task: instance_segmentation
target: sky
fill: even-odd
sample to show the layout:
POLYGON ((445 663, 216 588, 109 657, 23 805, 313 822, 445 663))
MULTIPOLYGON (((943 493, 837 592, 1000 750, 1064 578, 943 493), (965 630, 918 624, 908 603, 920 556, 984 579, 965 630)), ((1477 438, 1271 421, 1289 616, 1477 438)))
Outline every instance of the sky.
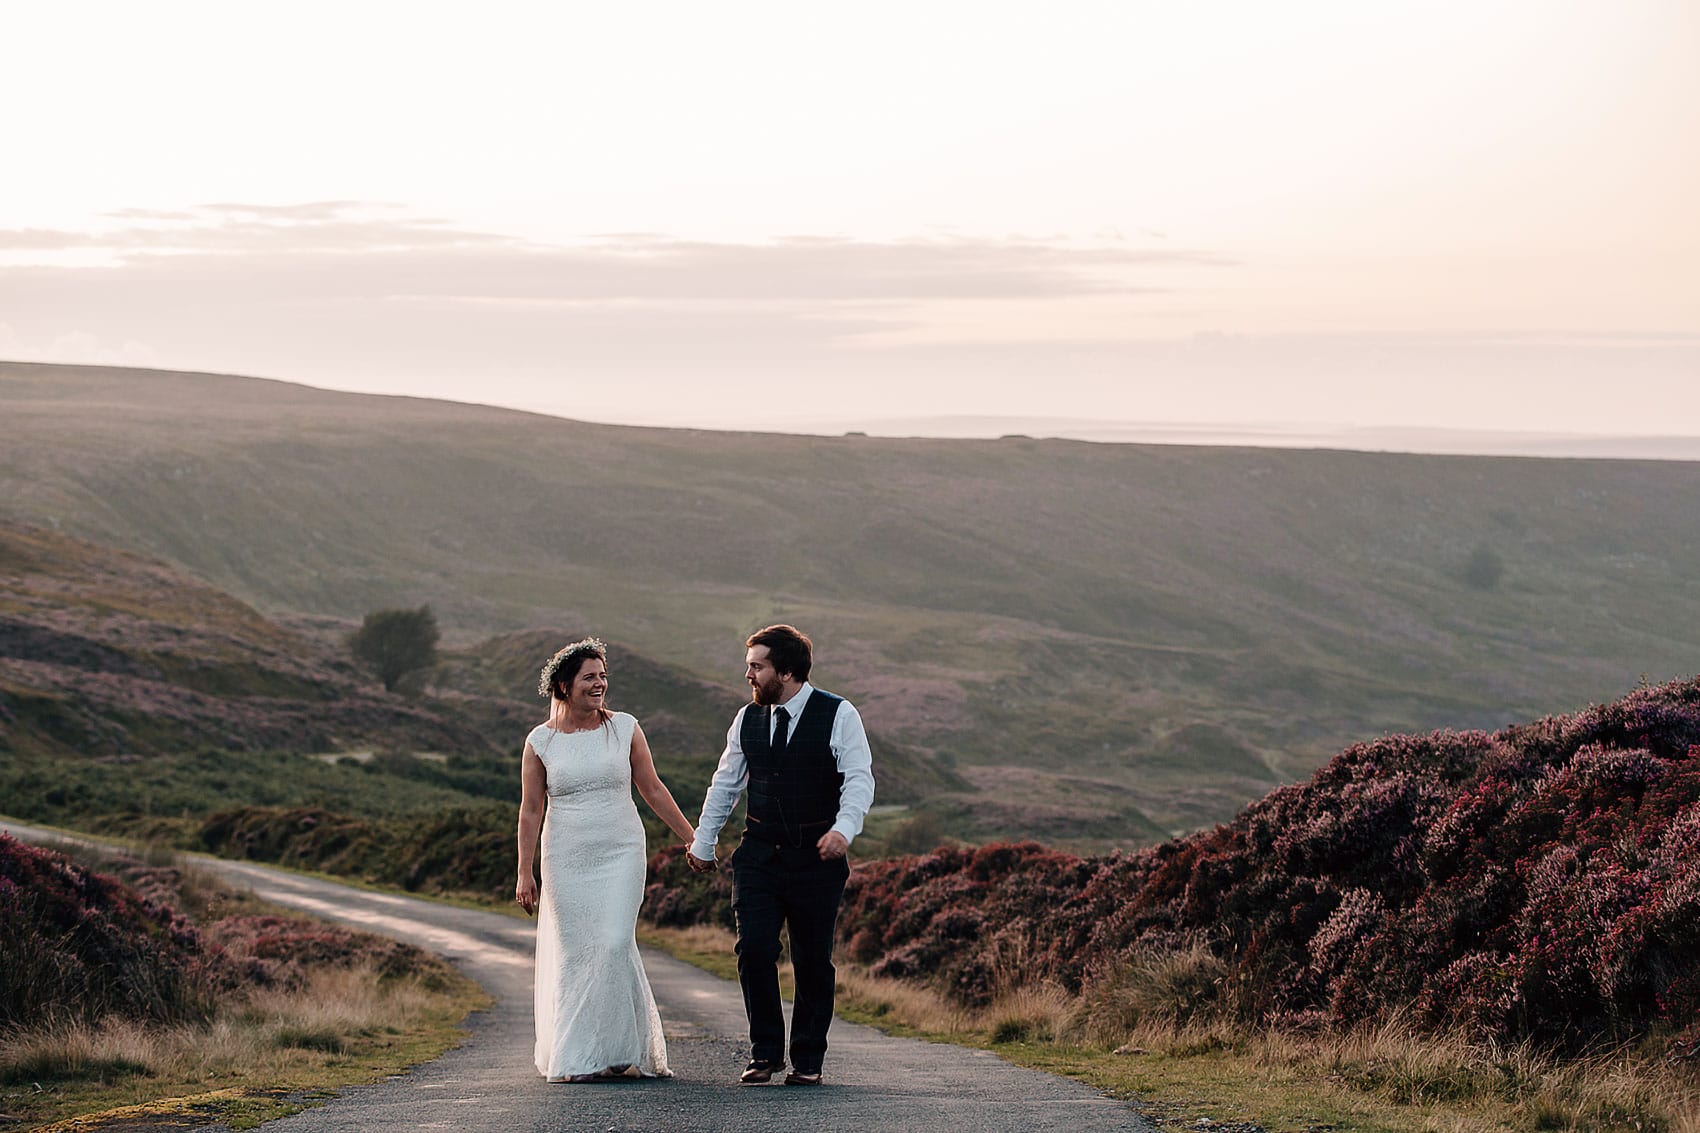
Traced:
POLYGON ((0 359, 151 366, 267 376, 338 389, 452 398, 632 424, 932 433, 1043 432, 1257 437, 1436 433, 1700 437, 1700 4, 1685 0, 1376 0, 1372 2, 722 3, 41 3, 0 1, 0 359))

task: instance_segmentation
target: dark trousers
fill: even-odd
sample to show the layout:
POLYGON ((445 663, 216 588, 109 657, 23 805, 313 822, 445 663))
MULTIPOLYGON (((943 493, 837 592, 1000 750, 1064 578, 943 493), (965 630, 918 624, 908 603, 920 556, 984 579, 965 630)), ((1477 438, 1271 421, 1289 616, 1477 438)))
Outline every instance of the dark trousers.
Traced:
POLYGON ((733 908, 736 916, 738 972, 750 1026, 752 1059, 783 1062, 785 1033, 777 968, 782 923, 788 928, 795 979, 790 1062, 799 1072, 818 1073, 823 1065, 827 1033, 833 1014, 835 972, 832 957, 836 918, 849 867, 845 858, 822 862, 813 843, 798 847, 780 847, 745 838, 733 855, 733 908))

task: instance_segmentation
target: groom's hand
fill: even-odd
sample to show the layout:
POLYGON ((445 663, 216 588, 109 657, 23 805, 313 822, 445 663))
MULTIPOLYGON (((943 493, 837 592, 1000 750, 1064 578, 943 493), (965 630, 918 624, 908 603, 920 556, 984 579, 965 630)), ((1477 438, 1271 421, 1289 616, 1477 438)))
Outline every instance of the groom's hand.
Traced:
POLYGON ((688 866, 695 873, 703 873, 714 872, 717 868, 715 860, 705 860, 697 858, 688 848, 686 854, 688 866))
POLYGON ((842 834, 836 831, 829 831, 817 841, 817 846, 821 860, 834 860, 844 858, 848 850, 848 842, 842 834))

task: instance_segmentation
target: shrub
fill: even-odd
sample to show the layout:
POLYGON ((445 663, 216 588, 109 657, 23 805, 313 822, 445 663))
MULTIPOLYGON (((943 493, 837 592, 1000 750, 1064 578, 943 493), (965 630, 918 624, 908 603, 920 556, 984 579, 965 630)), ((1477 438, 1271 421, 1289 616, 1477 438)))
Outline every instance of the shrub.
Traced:
POLYGON ((312 807, 241 807, 212 814, 202 823, 194 838, 195 847, 226 856, 355 876, 421 891, 469 893, 495 899, 511 893, 515 856, 514 809, 494 804, 439 812, 424 818, 381 820, 343 814, 312 807))
POLYGON ((699 878, 690 871, 683 847, 671 846, 656 853, 649 861, 648 882, 641 915, 655 925, 683 927, 700 924, 716 925, 730 930, 736 928, 731 906, 731 869, 725 866, 704 878, 699 878))
POLYGON ((28 846, 0 833, 0 1030, 75 1020, 90 1021, 112 1015, 161 1023, 203 1017, 209 1008, 211 988, 219 974, 219 959, 208 955, 196 927, 166 905, 145 900, 117 880, 93 872, 58 853, 28 846))
POLYGON ((311 970, 360 968, 370 970, 385 979, 434 973, 439 964, 419 948, 383 937, 296 917, 266 916, 235 916, 221 919, 206 928, 207 939, 233 961, 246 961, 250 980, 261 986, 279 986, 292 989, 304 986, 311 970))
POLYGON ((1472 551, 1462 568, 1462 576, 1468 585, 1479 590, 1490 591, 1496 589, 1504 574, 1505 566, 1503 557, 1491 547, 1485 544, 1478 544, 1472 551))
POLYGON ((349 647, 355 658, 374 672, 388 691, 394 691, 398 682, 409 673, 432 667, 436 662, 436 646, 439 640, 439 632, 434 614, 428 604, 415 609, 390 609, 375 611, 366 615, 360 628, 349 637, 349 647))

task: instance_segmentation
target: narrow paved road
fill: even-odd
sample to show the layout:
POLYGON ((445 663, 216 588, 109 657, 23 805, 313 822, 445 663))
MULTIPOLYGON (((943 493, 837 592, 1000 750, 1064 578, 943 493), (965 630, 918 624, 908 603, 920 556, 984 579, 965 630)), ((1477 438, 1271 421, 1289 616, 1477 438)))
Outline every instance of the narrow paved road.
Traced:
MULTIPOLYGON (((472 1016, 468 1040, 447 1055, 401 1076, 369 1086, 350 1088, 323 1106, 266 1126, 281 1133, 409 1129, 761 1133, 768 1130, 873 1133, 945 1133, 956 1130, 1019 1133, 1153 1130, 1127 1105, 1072 1081, 1012 1066, 986 1052, 893 1037, 839 1019, 833 1023, 824 1087, 740 1087, 735 1080, 747 1056, 742 1000, 735 984, 648 949, 643 957, 664 1021, 674 1079, 578 1085, 546 1084, 531 1067, 533 925, 504 915, 370 892, 248 863, 201 859, 203 865, 277 903, 413 943, 449 958, 496 999, 494 1008, 472 1016)), ((0 828, 28 841, 58 837, 46 831, 0 823, 0 828)))

